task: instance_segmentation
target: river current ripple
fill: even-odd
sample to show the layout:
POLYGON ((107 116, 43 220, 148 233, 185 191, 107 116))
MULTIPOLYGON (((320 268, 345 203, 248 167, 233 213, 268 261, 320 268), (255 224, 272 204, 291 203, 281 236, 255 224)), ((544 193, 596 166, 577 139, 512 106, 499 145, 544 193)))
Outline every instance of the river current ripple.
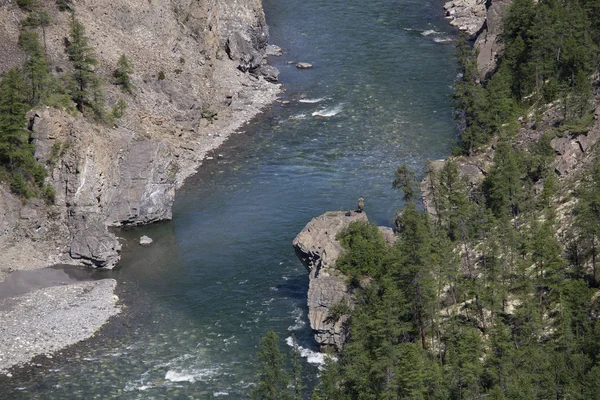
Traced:
POLYGON ((273 42, 283 48, 284 56, 270 60, 280 71, 286 91, 282 97, 290 104, 276 104, 231 139, 192 179, 178 192, 172 221, 118 233, 126 242, 121 267, 100 277, 115 277, 127 312, 107 325, 100 336, 73 348, 45 365, 11 381, 11 387, 2 388, 3 398, 78 399, 108 398, 131 399, 244 398, 257 373, 256 353, 260 337, 268 330, 276 330, 286 351, 293 335, 302 349, 305 380, 309 389, 315 383, 321 358, 315 351, 306 315, 307 274, 290 245, 293 238, 311 218, 328 210, 351 209, 359 196, 364 196, 366 213, 376 223, 387 225, 400 204, 400 195, 391 189, 394 169, 405 162, 421 171, 426 160, 444 157, 452 148, 456 132, 452 118, 451 85, 458 72, 451 43, 454 33, 443 19, 440 0, 286 0, 263 0, 273 42), (135 243, 142 234, 154 238, 154 245, 143 248, 135 243), (299 71, 291 62, 311 62, 315 68, 299 71))

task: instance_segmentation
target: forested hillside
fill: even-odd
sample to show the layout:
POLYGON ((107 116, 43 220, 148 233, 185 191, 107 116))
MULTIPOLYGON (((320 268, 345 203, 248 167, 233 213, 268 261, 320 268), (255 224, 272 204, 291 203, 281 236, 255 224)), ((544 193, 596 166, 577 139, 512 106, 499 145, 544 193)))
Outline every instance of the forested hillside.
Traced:
MULTIPOLYGON (((348 251, 336 265, 347 275, 357 300, 348 325, 349 339, 337 361, 329 361, 311 398, 315 399, 596 399, 600 385, 600 304, 598 263, 600 224, 600 161, 593 145, 600 132, 597 107, 600 52, 600 0, 515 0, 504 21, 503 50, 495 72, 485 79, 477 74, 476 58, 466 40, 456 48, 463 74, 456 86, 456 110, 463 127, 454 156, 438 166, 430 165, 426 179, 428 212, 422 211, 414 173, 404 166, 398 168, 393 186, 403 193, 404 207, 396 222, 398 240, 393 247, 388 247, 375 226, 355 223, 338 238, 348 251), (482 179, 474 183, 460 169, 467 162, 483 169, 482 179)), ((349 312, 340 304, 340 313, 349 312)))

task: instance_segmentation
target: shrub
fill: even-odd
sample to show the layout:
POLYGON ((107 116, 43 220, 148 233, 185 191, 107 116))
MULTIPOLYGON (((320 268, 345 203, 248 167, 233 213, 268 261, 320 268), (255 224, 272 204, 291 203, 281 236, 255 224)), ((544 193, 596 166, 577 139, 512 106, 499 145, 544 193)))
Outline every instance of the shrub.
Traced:
POLYGON ((112 110, 112 115, 115 119, 119 119, 122 118, 126 110, 127 106, 126 102, 123 98, 119 99, 115 105, 112 110))
POLYGON ((27 183, 22 174, 17 173, 13 175, 10 187, 12 192, 18 195, 24 196, 26 198, 34 197, 27 183))
POLYGON ((52 185, 47 184, 42 187, 41 193, 41 197, 46 200, 47 204, 54 204, 56 195, 56 191, 52 185))

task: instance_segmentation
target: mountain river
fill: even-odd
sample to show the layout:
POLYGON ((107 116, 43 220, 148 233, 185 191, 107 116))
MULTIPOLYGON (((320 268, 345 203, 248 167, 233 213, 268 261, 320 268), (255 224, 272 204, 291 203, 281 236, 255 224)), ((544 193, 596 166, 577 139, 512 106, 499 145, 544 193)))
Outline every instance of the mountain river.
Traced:
POLYGON ((315 350, 307 319, 306 296, 308 284, 307 272, 295 255, 290 242, 311 218, 327 211, 354 208, 358 197, 363 196, 368 217, 379 225, 390 225, 395 210, 401 206, 400 194, 391 188, 395 167, 404 162, 421 171, 426 160, 444 157, 451 151, 456 132, 452 117, 451 86, 458 72, 451 43, 455 33, 443 18, 441 0, 263 0, 272 42, 283 48, 285 55, 269 60, 281 70, 280 80, 286 89, 281 97, 290 104, 276 103, 227 142, 178 193, 171 221, 116 233, 125 239, 122 262, 116 270, 90 273, 92 278, 115 278, 125 311, 106 326, 101 334, 17 375, 8 387, 0 387, 0 397, 7 399, 176 399, 245 398, 257 372, 256 354, 260 338, 269 330, 276 330, 287 353, 293 335, 300 346, 307 393, 315 383, 322 358, 315 350), (155 242, 147 248, 136 244, 142 234, 150 236, 155 242), (315 68, 304 70, 297 69, 292 61, 311 62, 315 68))

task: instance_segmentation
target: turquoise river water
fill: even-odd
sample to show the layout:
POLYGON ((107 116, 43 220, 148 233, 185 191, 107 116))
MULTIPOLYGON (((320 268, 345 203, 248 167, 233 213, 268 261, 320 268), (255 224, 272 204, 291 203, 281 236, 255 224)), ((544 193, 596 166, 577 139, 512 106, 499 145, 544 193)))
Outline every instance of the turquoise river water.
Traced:
POLYGON ((289 350, 290 337, 295 336, 302 350, 305 380, 309 388, 315 383, 321 356, 316 353, 306 315, 307 272, 294 253, 290 242, 311 218, 330 210, 354 208, 358 197, 364 196, 367 215, 378 224, 389 225, 395 210, 401 205, 400 194, 391 189, 394 169, 405 162, 421 171, 426 160, 443 157, 450 152, 456 133, 452 117, 451 86, 458 72, 450 42, 455 34, 442 18, 442 0, 263 0, 273 43, 280 45, 286 54, 270 62, 281 70, 280 80, 287 90, 281 97, 290 104, 276 104, 231 139, 201 169, 177 195, 172 221, 117 233, 127 239, 119 269, 94 274, 96 278, 113 277, 119 282, 119 294, 127 308, 122 316, 115 318, 98 336, 22 372, 0 387, 1 399, 132 399, 245 398, 257 372, 256 353, 260 337, 269 329, 280 335, 282 348, 289 350), (142 234, 154 238, 154 245, 143 248, 135 243, 142 234), (314 69, 298 70, 289 61, 313 62, 314 69))

